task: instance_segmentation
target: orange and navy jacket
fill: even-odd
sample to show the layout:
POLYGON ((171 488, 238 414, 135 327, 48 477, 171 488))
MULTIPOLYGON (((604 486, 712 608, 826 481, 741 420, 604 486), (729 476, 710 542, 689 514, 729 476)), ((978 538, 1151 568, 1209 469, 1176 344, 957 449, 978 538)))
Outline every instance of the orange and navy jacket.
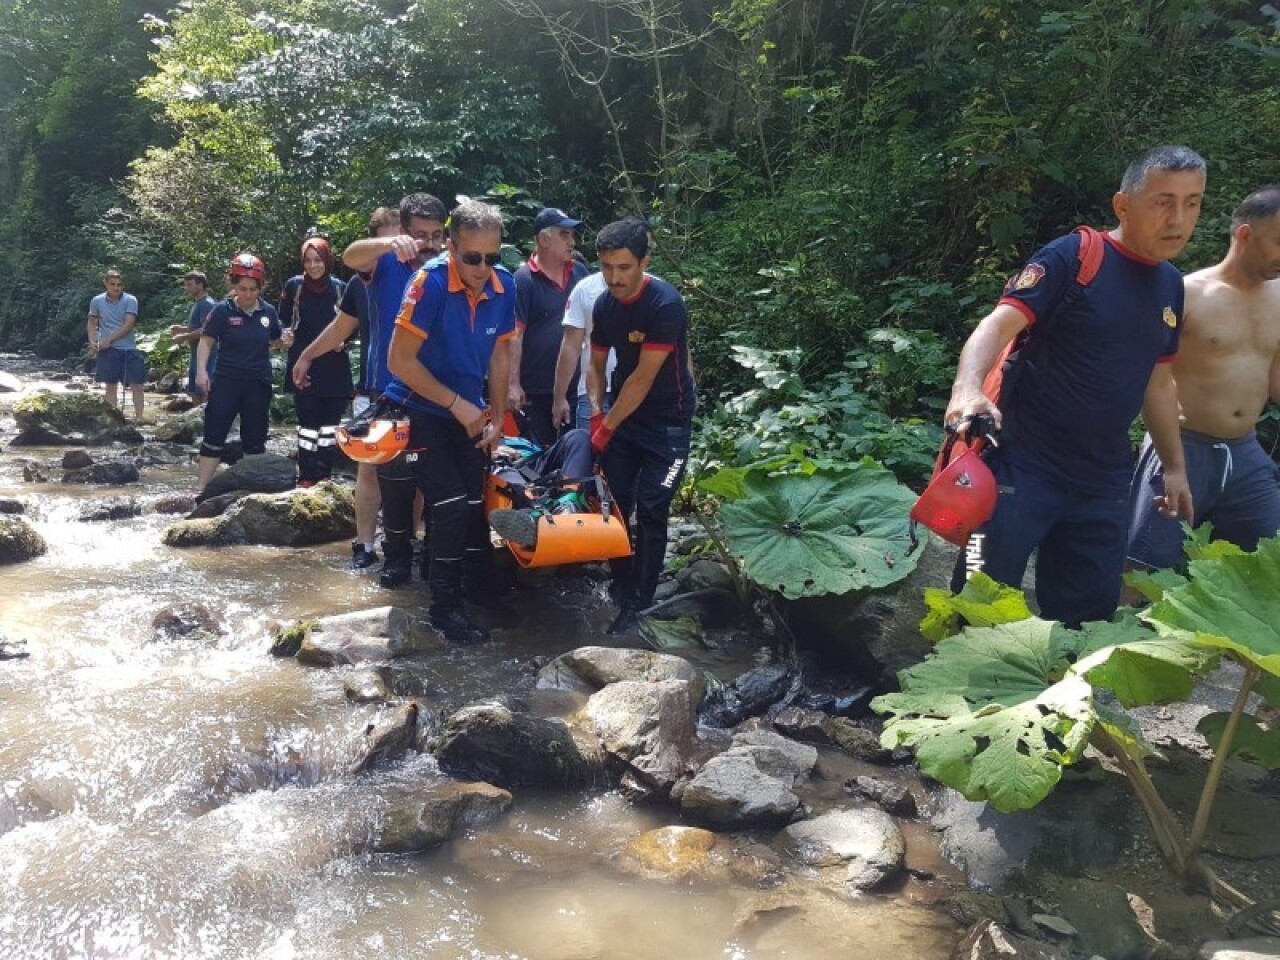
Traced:
MULTIPOLYGON (((494 345, 515 337, 515 289, 512 276, 503 266, 495 266, 482 291, 477 296, 465 286, 448 258, 436 258, 415 272, 407 285, 395 325, 401 333, 421 340, 416 358, 435 379, 478 407, 485 408, 484 386, 494 345)), ((444 408, 412 392, 402 380, 392 376, 384 396, 414 412, 451 419, 453 415, 444 408)))

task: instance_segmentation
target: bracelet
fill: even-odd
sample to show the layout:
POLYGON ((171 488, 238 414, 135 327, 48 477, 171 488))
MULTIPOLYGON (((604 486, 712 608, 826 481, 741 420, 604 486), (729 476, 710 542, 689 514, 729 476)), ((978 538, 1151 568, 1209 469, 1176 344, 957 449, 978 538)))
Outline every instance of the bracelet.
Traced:
POLYGON ((454 406, 459 398, 459 394, 455 391, 454 396, 449 404, 444 408, 447 410, 451 410, 454 406))

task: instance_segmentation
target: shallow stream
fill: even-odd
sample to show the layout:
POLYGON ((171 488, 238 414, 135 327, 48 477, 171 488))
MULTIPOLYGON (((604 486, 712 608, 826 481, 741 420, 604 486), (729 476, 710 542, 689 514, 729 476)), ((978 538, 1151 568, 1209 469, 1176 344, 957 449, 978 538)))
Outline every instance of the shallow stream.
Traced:
MULTIPOLYGON (((103 489, 57 483, 62 448, 8 448, 14 432, 9 394, 0 397, 0 497, 18 499, 50 548, 43 558, 0 569, 0 635, 27 642, 27 659, 0 662, 0 957, 27 960, 63 958, 316 958, 491 958, 541 960, 677 960, 681 958, 945 958, 960 935, 954 924, 933 907, 938 885, 914 879, 882 896, 838 897, 790 881, 781 890, 743 883, 664 883, 639 879, 617 868, 616 853, 625 841, 652 827, 679 821, 675 808, 636 808, 616 794, 517 793, 511 812, 425 856, 356 853, 374 828, 388 791, 441 777, 430 758, 419 755, 377 772, 348 772, 377 706, 354 706, 343 696, 343 671, 310 668, 266 654, 274 626, 297 618, 393 603, 417 609, 426 599, 421 584, 388 595, 371 574, 350 572, 347 543, 300 551, 250 547, 177 551, 160 544, 162 530, 177 518, 150 514, 104 523, 79 519, 88 504, 186 489, 195 470, 188 462, 143 468, 142 485, 103 489), (183 602, 202 604, 223 627, 218 641, 156 639, 151 622, 159 612, 183 602), (36 461, 51 482, 24 482, 21 461, 36 461)), ((581 577, 552 577, 524 583, 513 602, 517 618, 493 623, 498 642, 479 648, 448 650, 412 664, 428 714, 486 698, 551 713, 565 705, 534 695, 530 660, 604 641, 603 585, 581 577)), ((858 770, 849 758, 824 752, 818 780, 805 800, 813 805, 842 803, 841 781, 858 770)), ((925 830, 909 834, 908 864, 919 877, 946 872, 925 830)), ((749 651, 704 664, 727 678, 750 666, 749 651)), ((0 366, 39 386, 38 371, 9 357, 0 366)))

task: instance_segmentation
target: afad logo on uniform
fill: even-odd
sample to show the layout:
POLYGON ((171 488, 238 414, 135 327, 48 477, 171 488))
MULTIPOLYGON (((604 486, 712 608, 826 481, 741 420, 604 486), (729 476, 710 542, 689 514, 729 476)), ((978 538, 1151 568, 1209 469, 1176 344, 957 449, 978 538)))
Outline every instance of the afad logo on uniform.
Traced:
POLYGON ((1164 323, 1171 328, 1176 328, 1178 323, 1178 319, 1174 310, 1170 307, 1166 306, 1164 309, 1162 318, 1164 323))

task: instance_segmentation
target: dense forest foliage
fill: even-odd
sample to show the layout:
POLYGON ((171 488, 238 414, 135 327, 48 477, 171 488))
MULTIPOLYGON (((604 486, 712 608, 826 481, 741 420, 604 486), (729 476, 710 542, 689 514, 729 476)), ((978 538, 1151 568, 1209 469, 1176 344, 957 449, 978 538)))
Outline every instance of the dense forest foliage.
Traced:
POLYGON ((1210 195, 1198 234, 1179 265, 1201 267, 1224 251, 1227 213, 1248 190, 1280 178, 1280 9, 1246 0, 1094 0, 1072 5, 1033 0, 187 0, 173 6, 153 0, 1 0, 0 102, 0 347, 28 346, 54 357, 78 350, 86 304, 107 264, 119 266, 142 303, 142 328, 158 329, 185 314, 176 279, 192 266, 219 277, 230 254, 247 247, 267 259, 275 286, 297 270, 297 244, 310 227, 328 232, 339 247, 359 235, 369 211, 410 191, 490 197, 509 215, 512 264, 527 246, 532 212, 548 202, 586 219, 585 236, 620 213, 642 212, 655 226, 660 249, 654 268, 680 285, 693 310, 696 357, 708 395, 735 394, 704 428, 726 457, 747 457, 794 438, 877 457, 906 475, 922 469, 959 342, 1021 257, 1076 222, 1110 223, 1109 202, 1127 158, 1156 142, 1187 142, 1210 161, 1210 195))

